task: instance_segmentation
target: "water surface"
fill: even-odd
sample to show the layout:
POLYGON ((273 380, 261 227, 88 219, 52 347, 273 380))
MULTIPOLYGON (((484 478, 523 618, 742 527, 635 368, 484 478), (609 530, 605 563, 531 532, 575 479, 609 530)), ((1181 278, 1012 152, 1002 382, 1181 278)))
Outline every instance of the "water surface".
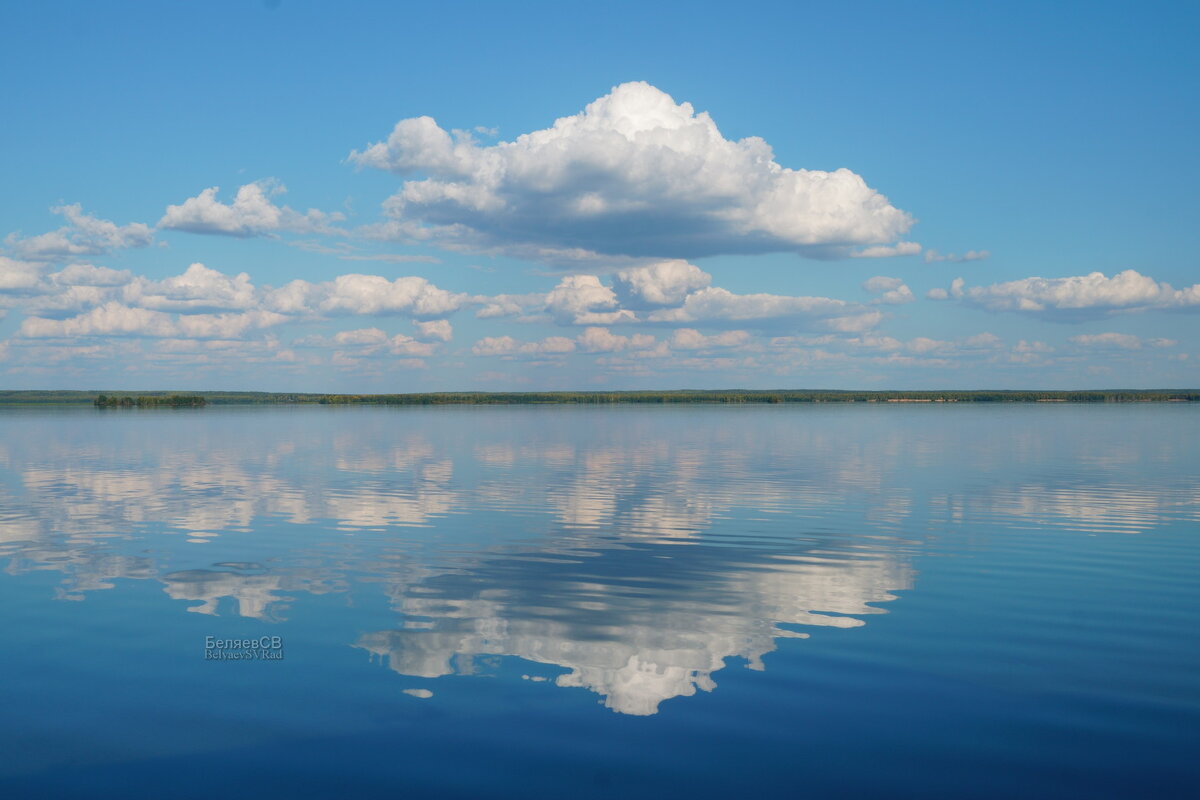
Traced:
POLYGON ((1186 404, 858 406, 661 407, 213 408, 194 410, 11 409, 0 412, 0 790, 11 796, 126 794, 299 796, 588 797, 837 796, 956 797, 1180 795, 1200 777, 1193 760, 1200 719, 1200 589, 1196 580, 1200 540, 1200 409, 1186 404), (280 640, 270 657, 219 661, 205 655, 208 638, 280 640))

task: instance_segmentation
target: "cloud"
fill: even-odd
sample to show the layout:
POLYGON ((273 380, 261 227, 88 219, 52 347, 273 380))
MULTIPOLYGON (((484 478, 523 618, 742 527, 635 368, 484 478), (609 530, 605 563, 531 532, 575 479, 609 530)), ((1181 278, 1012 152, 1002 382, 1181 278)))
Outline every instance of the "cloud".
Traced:
POLYGON ((522 295, 506 294, 491 296, 479 296, 473 299, 482 306, 475 316, 480 319, 514 316, 525 313, 531 309, 539 309, 544 308, 546 296, 543 292, 522 295))
POLYGON ((875 293, 888 291, 897 289, 904 285, 903 280, 899 278, 884 276, 876 276, 865 281, 862 286, 865 290, 875 293))
POLYGON ((742 330, 733 330, 707 336, 694 329, 682 328, 673 332, 670 342, 672 348, 682 350, 695 350, 719 348, 739 347, 749 343, 751 338, 749 333, 742 330))
POLYGON ((161 311, 126 306, 114 301, 92 309, 77 316, 61 320, 32 317, 25 318, 17 334, 29 338, 69 338, 87 336, 126 336, 200 338, 237 338, 252 328, 261 328, 281 323, 288 318, 281 315, 259 310, 238 314, 201 314, 177 317, 161 311))
POLYGON ((817 297, 790 297, 763 293, 740 295, 718 287, 709 287, 688 295, 683 304, 678 308, 654 311, 649 318, 654 321, 689 322, 700 320, 746 320, 785 317, 800 314, 829 313, 842 311, 846 305, 843 301, 817 297))
POLYGON ((481 319, 519 315, 522 321, 553 321, 563 325, 595 325, 637 321, 636 314, 630 310, 618 308, 618 296, 595 275, 582 274, 565 276, 550 292, 518 295, 476 296, 470 300, 483 306, 475 315, 481 319))
POLYGON ((1042 354, 1052 352, 1055 349, 1044 342, 1038 341, 1029 341, 1022 339, 1013 348, 1014 352, 1018 354, 1042 354))
POLYGON ((343 366, 348 359, 355 360, 377 355, 389 354, 403 356, 427 357, 433 355, 438 349, 438 343, 421 342, 410 336, 402 334, 389 335, 382 329, 376 327, 339 331, 331 338, 317 335, 304 337, 295 341, 294 346, 308 348, 333 348, 339 350, 335 355, 335 362, 341 361, 343 366))
POLYGON ((0 293, 25 293, 36 289, 40 285, 43 267, 38 264, 14 259, 0 255, 0 293))
POLYGON ((1070 337, 1070 341, 1078 345, 1089 348, 1137 350, 1145 346, 1160 348, 1172 347, 1178 344, 1176 340, 1157 338, 1144 340, 1134 335, 1111 332, 1106 333, 1078 335, 1070 337))
POLYGON ((856 258, 880 258, 913 255, 919 254, 922 250, 921 244, 913 242, 899 242, 894 245, 878 245, 865 248, 859 251, 851 252, 849 257, 856 258))
POLYGON ((578 350, 591 354, 627 354, 616 358, 601 359, 595 363, 607 366, 617 366, 630 363, 628 356, 638 359, 670 357, 672 348, 688 351, 694 351, 741 347, 752 341, 747 331, 728 331, 706 336, 694 329, 682 329, 675 331, 669 341, 658 340, 655 336, 647 334, 620 335, 600 325, 587 328, 574 339, 563 337, 550 337, 539 341, 523 342, 508 336, 483 338, 471 350, 477 356, 509 356, 522 355, 541 356, 572 353, 578 350))
POLYGON ((1070 342, 1086 347, 1094 347, 1110 349, 1120 349, 1131 350, 1140 349, 1142 345, 1141 339, 1135 335, 1116 333, 1102 333, 1074 336, 1070 337, 1070 342))
POLYGON ((120 286, 130 283, 133 279, 132 273, 127 270, 118 270, 86 263, 76 263, 68 266, 50 277, 54 282, 61 285, 107 287, 120 286))
POLYGON ((914 301, 915 297, 910 289, 898 278, 883 276, 875 276, 864 282, 863 287, 866 291, 881 295, 871 302, 878 304, 902 304, 914 301))
POLYGON ((4 240, 7 247, 20 258, 35 261, 57 261, 83 255, 101 255, 114 250, 147 247, 153 240, 153 230, 145 223, 133 223, 123 226, 85 214, 79 203, 54 207, 51 211, 64 217, 68 224, 54 231, 26 238, 20 237, 18 233, 9 234, 4 240))
POLYGON ((377 261, 389 263, 441 263, 441 259, 433 256, 422 254, 410 254, 365 252, 360 248, 343 241, 328 244, 324 242, 308 239, 306 240, 293 240, 285 242, 290 246, 307 251, 327 255, 332 255, 342 260, 359 261, 377 261))
POLYGON ((333 343, 337 345, 373 345, 385 343, 388 338, 387 333, 377 327, 339 332, 333 337, 333 343))
POLYGON ((381 276, 356 274, 340 275, 332 281, 315 284, 301 280, 293 281, 280 288, 267 292, 264 303, 267 308, 283 313, 320 313, 372 315, 379 314, 404 314, 416 317, 440 317, 457 310, 466 302, 469 296, 440 289, 424 278, 413 276, 402 277, 391 280, 381 276))
POLYGON ((673 259, 639 267, 622 270, 617 273, 614 280, 614 289, 621 298, 623 305, 641 308, 676 306, 684 301, 688 293, 709 287, 712 276, 685 260, 673 259))
POLYGON ((312 208, 303 214, 285 206, 276 206, 269 197, 285 193, 286 187, 270 179, 240 186, 231 204, 223 204, 215 198, 220 187, 210 187, 179 205, 169 205, 158 224, 159 228, 186 231, 196 233, 248 237, 270 234, 278 231, 331 233, 336 231, 331 224, 345 219, 340 212, 327 213, 312 208))
POLYGON ((986 250, 970 250, 961 255, 954 253, 941 254, 937 250, 931 249, 925 250, 924 259, 925 263, 944 262, 949 262, 960 263, 980 260, 984 260, 990 257, 990 252, 986 250))
POLYGON ((559 320, 572 321, 588 313, 614 309, 617 304, 617 297, 610 288, 603 286, 598 277, 593 275, 573 275, 562 278, 558 285, 545 296, 545 308, 559 320))
POLYGON ((445 342, 451 341, 453 334, 453 329, 451 324, 448 320, 442 319, 424 322, 415 320, 413 324, 418 333, 417 338, 428 341, 435 340, 445 342))
POLYGON ((26 313, 36 316, 61 317, 103 304, 120 296, 122 288, 135 279, 128 270, 116 270, 83 263, 71 265, 48 276, 46 281, 37 286, 36 294, 25 301, 22 308, 26 313))
MULTIPOLYGON (((8 307, 19 307, 25 315, 17 334, 27 339, 94 337, 152 337, 159 338, 236 339, 256 330, 290 322, 304 323, 341 315, 403 315, 413 319, 418 336, 397 335, 374 344, 397 354, 426 356, 436 345, 429 342, 450 340, 453 327, 443 318, 469 300, 469 295, 448 292, 417 276, 388 279, 381 276, 350 274, 317 284, 296 280, 280 288, 256 287, 245 272, 230 276, 199 263, 192 264, 182 274, 158 280, 89 264, 74 264, 47 276, 40 265, 0 257, 0 314, 8 307)), ((351 345, 344 340, 328 346, 351 345)))
POLYGON ((531 342, 523 342, 508 336, 483 338, 473 346, 472 351, 475 355, 488 356, 537 355, 554 355, 571 353, 579 349, 589 353, 613 353, 631 350, 647 350, 664 345, 653 336, 646 334, 636 334, 629 336, 614 334, 608 328, 594 326, 587 328, 574 339, 558 336, 531 342))
POLYGON ((648 321, 670 323, 773 321, 806 322, 832 330, 853 331, 869 329, 883 320, 880 312, 840 300, 822 297, 799 297, 761 293, 740 295, 718 287, 709 287, 689 294, 678 308, 660 309, 649 314, 648 321))
POLYGON ((426 177, 407 181, 383 206, 391 222, 375 230, 376 235, 516 253, 549 261, 569 261, 599 257, 677 258, 786 251, 817 257, 848 256, 854 247, 891 244, 915 222, 849 169, 830 171, 785 168, 776 162, 771 147, 758 136, 731 142, 723 137, 711 118, 644 82, 622 84, 575 115, 558 119, 552 127, 522 135, 511 141, 484 147, 465 131, 444 131, 430 116, 400 120, 388 138, 348 155, 356 165, 426 177))
POLYGON ((636 334, 629 336, 614 334, 606 328, 600 327, 590 327, 577 337, 578 344, 586 351, 591 353, 602 352, 617 352, 629 349, 646 349, 655 346, 656 340, 654 336, 645 334, 636 334))
POLYGON ((550 355, 574 352, 576 346, 574 340, 564 337, 550 337, 537 342, 520 342, 509 336, 487 337, 480 340, 472 347, 473 354, 483 356, 510 355, 522 354, 531 355, 550 355))
POLYGON ((841 373, 864 367, 959 369, 984 366, 991 368, 1011 364, 1042 366, 1052 363, 1044 356, 1054 350, 1043 342, 1022 341, 1010 347, 990 331, 978 334, 950 340, 919 336, 903 341, 890 336, 869 335, 843 336, 835 334, 774 337, 769 341, 770 349, 776 353, 775 368, 787 369, 789 365, 840 365, 841 373))
POLYGON ((1013 311, 1038 316, 1055 321, 1079 321, 1111 313, 1143 311, 1153 309, 1183 309, 1200 307, 1200 283, 1178 291, 1169 284, 1157 281, 1132 269, 1117 274, 1110 278, 1097 271, 1087 275, 1052 279, 1033 277, 981 287, 966 287, 962 278, 955 279, 949 290, 933 290, 928 296, 934 299, 953 299, 991 311, 1013 311))
POLYGON ((248 310, 259 303, 259 295, 246 272, 232 277, 198 263, 193 263, 180 275, 157 281, 139 277, 132 280, 121 293, 124 303, 150 309, 188 313, 199 313, 216 310, 248 310))

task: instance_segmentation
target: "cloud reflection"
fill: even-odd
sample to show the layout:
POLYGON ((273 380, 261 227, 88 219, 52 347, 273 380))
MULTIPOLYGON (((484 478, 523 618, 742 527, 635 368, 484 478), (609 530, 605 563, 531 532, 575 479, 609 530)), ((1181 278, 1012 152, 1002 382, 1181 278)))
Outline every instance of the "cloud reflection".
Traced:
POLYGON ((894 600, 893 590, 911 587, 912 569, 887 556, 787 556, 701 547, 682 549, 657 546, 591 552, 589 558, 549 562, 513 554, 489 559, 472 568, 424 581, 420 593, 404 592, 397 597, 397 606, 411 626, 363 634, 355 645, 385 659, 388 666, 399 674, 429 678, 470 672, 478 656, 511 656, 567 670, 554 679, 559 687, 583 687, 602 696, 605 707, 627 715, 656 714, 662 701, 715 688, 714 674, 732 658, 742 659, 750 669, 763 670, 763 656, 774 650, 777 638, 809 636, 792 626, 850 628, 864 624, 862 616, 884 611, 868 604, 894 600))
POLYGON ((1162 464, 1182 443, 1158 439, 1124 440, 1120 448, 1069 437, 1049 444, 1033 432, 980 443, 945 425, 897 426, 892 416, 877 424, 795 410, 784 412, 546 409, 416 411, 309 409, 192 415, 67 415, 27 425, 18 417, 0 417, 0 553, 8 573, 59 572, 58 598, 76 601, 129 580, 154 581, 187 612, 304 626, 299 600, 332 594, 355 600, 384 593, 392 617, 347 631, 345 640, 403 675, 426 678, 469 673, 485 659, 506 655, 544 666, 558 687, 586 688, 619 714, 653 715, 664 701, 714 689, 715 673, 734 660, 758 670, 781 638, 802 638, 822 629, 858 627, 915 582, 911 561, 932 525, 1139 533, 1176 519, 1198 520, 1195 487, 1162 481, 1133 485, 1104 477, 1150 453, 1162 464), (1047 473, 1041 482, 1019 479, 1052 448, 1075 472, 1047 473))

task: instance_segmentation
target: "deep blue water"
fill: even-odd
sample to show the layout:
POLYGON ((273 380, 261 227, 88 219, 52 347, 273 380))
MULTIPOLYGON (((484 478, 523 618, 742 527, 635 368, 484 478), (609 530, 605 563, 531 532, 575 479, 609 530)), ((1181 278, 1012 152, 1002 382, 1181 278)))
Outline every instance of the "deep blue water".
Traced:
POLYGON ((198 410, 6 409, 0 422, 0 796, 289 797, 949 797, 1185 797, 1200 784, 1200 408, 1192 405, 858 405, 759 407, 210 408, 198 410), (207 640, 279 637, 280 646, 247 661, 206 657, 207 640))

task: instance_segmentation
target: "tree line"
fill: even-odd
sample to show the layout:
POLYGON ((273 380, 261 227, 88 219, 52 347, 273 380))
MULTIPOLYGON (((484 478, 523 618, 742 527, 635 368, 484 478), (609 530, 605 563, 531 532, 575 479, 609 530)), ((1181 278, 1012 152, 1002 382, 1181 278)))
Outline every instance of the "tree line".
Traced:
POLYGON ((537 392, 448 392, 373 394, 221 392, 186 393, 165 391, 101 393, 70 390, 0 391, 0 405, 93 404, 99 407, 194 407, 210 405, 289 404, 352 405, 494 405, 525 404, 744 404, 909 402, 914 403, 961 402, 1019 403, 1042 402, 1098 403, 1153 402, 1200 402, 1200 391, 1194 390, 958 390, 884 391, 825 390, 717 390, 537 392))
POLYGON ((202 407, 207 404, 205 398, 199 395, 159 395, 123 396, 99 394, 93 404, 98 407, 202 407))

